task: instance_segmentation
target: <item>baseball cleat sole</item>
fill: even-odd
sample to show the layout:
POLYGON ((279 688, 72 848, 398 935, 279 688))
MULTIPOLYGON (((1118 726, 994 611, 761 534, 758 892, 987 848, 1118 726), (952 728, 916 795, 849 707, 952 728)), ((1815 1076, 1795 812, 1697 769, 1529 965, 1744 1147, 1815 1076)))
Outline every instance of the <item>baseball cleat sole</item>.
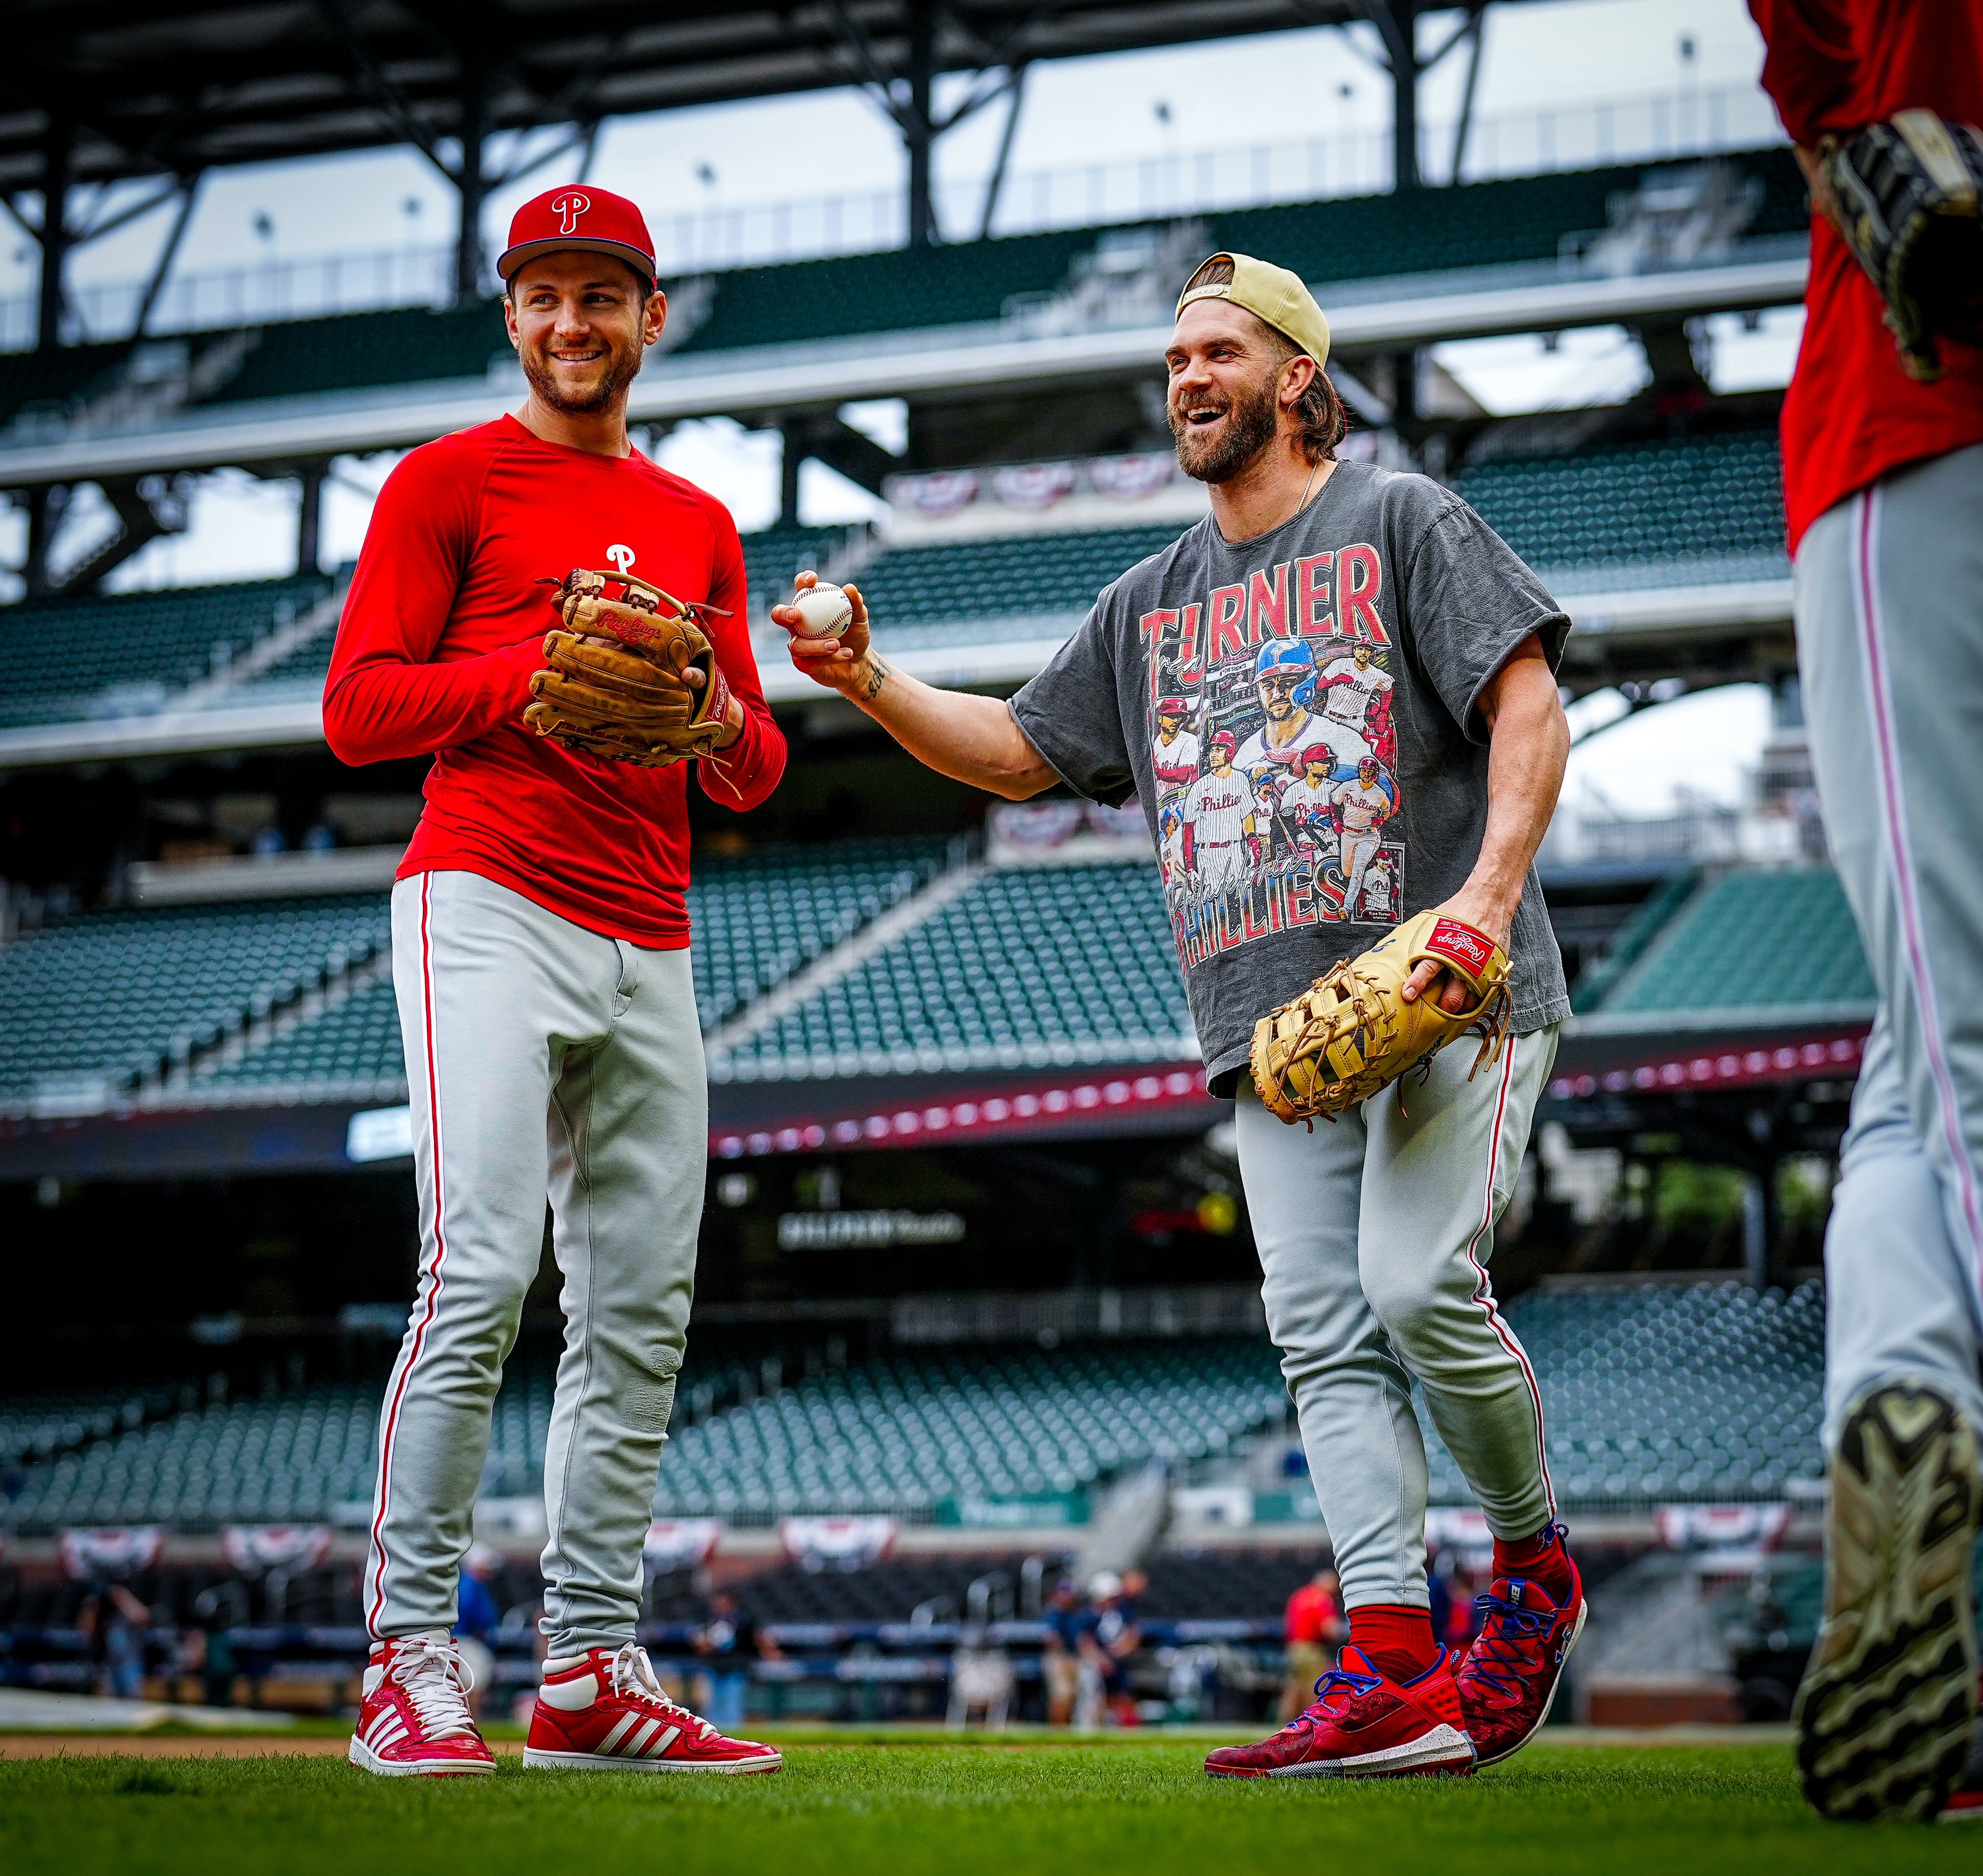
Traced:
POLYGON ((385 1759, 372 1752, 361 1741, 355 1737, 349 1743, 347 1756, 349 1763, 367 1773, 388 1777, 470 1777, 492 1775, 497 1768, 491 1764, 450 1759, 422 1761, 395 1761, 385 1759))
POLYGON ((782 1754, 774 1751, 747 1758, 720 1761, 650 1759, 595 1754, 570 1753, 526 1747, 523 1764, 529 1770, 631 1772, 647 1774, 745 1774, 775 1772, 783 1767, 782 1754))
POLYGON ((1825 1620, 1794 1708, 1798 1776, 1807 1798, 1826 1817, 1855 1821, 1933 1819, 1961 1774, 1977 1707, 1977 1641, 1970 1580, 1971 1548, 1983 1509, 1983 1476, 1976 1435, 1948 1398, 1929 1387, 1884 1383, 1860 1396, 1848 1410, 1831 1472, 1825 1536, 1825 1620))

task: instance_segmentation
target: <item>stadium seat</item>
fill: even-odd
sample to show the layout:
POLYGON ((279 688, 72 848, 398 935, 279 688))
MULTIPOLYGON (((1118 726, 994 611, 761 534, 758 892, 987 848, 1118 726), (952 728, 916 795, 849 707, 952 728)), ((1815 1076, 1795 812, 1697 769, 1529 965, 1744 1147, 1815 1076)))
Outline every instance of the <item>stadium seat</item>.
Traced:
MULTIPOLYGON (((1038 1498, 1074 1493, 1155 1456, 1185 1464, 1226 1454, 1248 1434, 1284 1421, 1288 1400, 1273 1349, 1263 1339, 1221 1338, 896 1354, 744 1399, 741 1366, 719 1376, 727 1406, 691 1424, 679 1413, 662 1466, 655 1513, 761 1521, 777 1515, 878 1511, 928 1517, 945 1500, 1038 1498)), ((1777 1500, 1821 1478, 1822 1288, 1813 1282, 1784 1292, 1707 1280, 1543 1286, 1505 1311, 1536 1369, 1544 1401, 1548 1462, 1560 1501, 1590 1510, 1671 1502, 1777 1500)), ((129 1397, 109 1393, 0 1402, 0 1459, 13 1452, 12 1495, 0 1524, 22 1533, 79 1523, 159 1521, 195 1530, 232 1520, 317 1519, 370 1494, 379 1388, 329 1383, 271 1397, 189 1408, 135 1425, 129 1397)), ((549 1366, 517 1360, 498 1398, 482 1486, 484 1496, 524 1496, 540 1486, 553 1386, 549 1366)), ((1422 1407, 1434 1504, 1465 1506, 1468 1491, 1422 1407)), ((1152 1611, 1205 1603, 1206 1587, 1153 1582, 1152 1611)))
MULTIPOLYGON (((1422 192, 1408 202, 1389 193, 1202 214, 1206 245, 1267 255, 1327 290, 1331 285, 1556 259, 1569 239, 1603 229, 1611 201, 1665 166, 1633 165, 1484 182, 1422 192)), ((1055 291, 1105 231, 1092 227, 724 270, 711 275, 708 313, 675 349, 694 354, 854 337, 876 332, 988 324, 999 320, 1009 300, 1055 291)), ((442 310, 398 309, 261 325, 238 371, 207 396, 216 405, 440 381, 486 379, 491 362, 510 356, 498 299, 442 310)), ((37 355, 0 362, 0 418, 35 402, 62 408, 121 365, 127 347, 95 345, 56 354, 53 366, 37 355)), ((1808 226, 1803 187, 1787 151, 1771 149, 1726 159, 1764 183, 1764 200, 1744 236, 1797 236, 1808 226)))
POLYGON ((1045 1065, 1088 1062, 1172 1060, 1195 1048, 1169 919, 1154 865, 1128 862, 993 869, 962 897, 711 1064, 715 1078, 747 1079, 915 1072, 956 1067, 1045 1065))
POLYGON ((1680 577, 1697 583, 1788 576, 1778 445, 1774 427, 1597 446, 1546 456, 1497 457, 1457 473, 1453 486, 1560 594, 1680 577))
POLYGON ((48 1076, 101 1075, 123 1085, 214 1042, 327 981, 336 971, 367 960, 390 944, 390 907, 383 895, 366 895, 86 913, 30 934, 0 952, 0 1103, 30 1101, 48 1076))
POLYGON ((142 594, 91 595, 25 601, 0 609, 0 729, 90 717, 137 714, 159 709, 170 693, 199 680, 316 605, 332 588, 328 576, 307 576, 142 594))
MULTIPOLYGON (((1543 1400, 1547 1462, 1559 1500, 1573 1504, 1772 1500, 1821 1480, 1824 1295, 1818 1282, 1759 1292, 1729 1281, 1680 1284, 1630 1283, 1608 1288, 1547 1287, 1518 1299, 1506 1313, 1537 1373, 1543 1400)), ((1449 1453, 1432 1433, 1428 1437, 1433 1503, 1464 1505, 1470 1496, 1449 1453)))
POLYGON ((767 850, 737 858, 707 856, 696 858, 689 898, 692 928, 691 959, 702 1026, 711 1028, 934 878, 943 864, 946 844, 933 839, 785 851, 767 850))
POLYGON ((1837 875, 1828 868, 1801 868, 1731 872, 1700 887, 1664 924, 1634 964, 1619 976, 1595 1007, 1607 1013, 1794 1009, 1798 1005, 1872 1005, 1875 988, 1837 875), (1787 955, 1799 960, 1794 980, 1787 980, 1776 962, 1787 955))

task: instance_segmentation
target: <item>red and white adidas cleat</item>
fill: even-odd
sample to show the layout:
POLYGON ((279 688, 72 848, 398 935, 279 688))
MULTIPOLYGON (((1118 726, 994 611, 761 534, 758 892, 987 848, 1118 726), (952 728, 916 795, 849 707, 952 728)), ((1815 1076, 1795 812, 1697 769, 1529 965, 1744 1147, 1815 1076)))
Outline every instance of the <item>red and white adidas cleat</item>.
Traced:
POLYGON ((1483 1626, 1456 1670, 1456 1681, 1466 1726, 1482 1767, 1500 1763, 1521 1748, 1544 1723, 1553 1704, 1566 1659, 1580 1634, 1587 1613, 1580 1576, 1572 1561, 1572 1587, 1562 1607, 1555 1603, 1537 1583, 1526 1578, 1498 1578, 1476 1602, 1483 1626))
POLYGON ((547 1660, 524 1751, 524 1765, 530 1769, 599 1769, 657 1773, 764 1773, 780 1770, 783 1757, 774 1747, 726 1737, 702 1719, 668 1699, 659 1684, 645 1650, 630 1642, 614 1653, 600 1647, 579 1657, 547 1660))
POLYGON ((350 1763, 367 1771, 385 1776, 477 1776, 493 1774, 496 1763, 467 1707, 466 1695, 473 1682, 451 1639, 417 1636, 374 1644, 365 1676, 360 1714, 347 1751, 350 1763))
POLYGON ((1353 1645, 1341 1650, 1341 1665, 1317 1680, 1316 1703, 1275 1734, 1256 1744, 1216 1750, 1206 1761, 1206 1773, 1221 1777, 1359 1778, 1470 1774, 1474 1766, 1474 1750, 1465 1731, 1450 1655, 1443 1647, 1431 1667, 1402 1684, 1381 1674, 1353 1645))

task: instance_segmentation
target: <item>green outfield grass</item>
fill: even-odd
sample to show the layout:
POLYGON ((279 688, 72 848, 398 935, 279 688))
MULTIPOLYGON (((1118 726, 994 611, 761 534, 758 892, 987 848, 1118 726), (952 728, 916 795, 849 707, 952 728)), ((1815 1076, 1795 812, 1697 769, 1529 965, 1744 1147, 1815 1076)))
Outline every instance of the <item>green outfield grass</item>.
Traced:
POLYGON ((1209 1781, 1200 1771, 1203 1744, 1169 1740, 1069 1746, 1031 1743, 798 1744, 783 1774, 741 1780, 528 1774, 511 1758, 493 1781, 403 1783, 363 1777, 334 1758, 0 1760, 0 1868, 12 1876, 171 1871, 192 1876, 451 1872, 639 1871, 655 1876, 975 1875, 1062 1871, 1102 1876, 1187 1870, 1197 1876, 1510 1874, 1522 1876, 1704 1876, 1709 1871, 1866 1872, 1871 1876, 1978 1868, 1983 1829, 1823 1827, 1801 1805, 1784 1746, 1542 1746, 1470 1781, 1347 1785, 1209 1781))

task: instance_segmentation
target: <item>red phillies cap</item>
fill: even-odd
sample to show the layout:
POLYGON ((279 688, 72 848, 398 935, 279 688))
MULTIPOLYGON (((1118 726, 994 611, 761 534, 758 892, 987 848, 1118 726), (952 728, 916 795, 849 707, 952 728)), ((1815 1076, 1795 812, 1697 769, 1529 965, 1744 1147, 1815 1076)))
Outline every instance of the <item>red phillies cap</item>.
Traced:
POLYGON ((564 251, 590 251, 609 254, 624 261, 652 282, 657 276, 653 243, 640 210, 628 199, 600 189, 567 185, 547 191, 520 206, 512 219, 508 245, 497 263, 497 272, 507 283, 525 263, 545 253, 564 251))

